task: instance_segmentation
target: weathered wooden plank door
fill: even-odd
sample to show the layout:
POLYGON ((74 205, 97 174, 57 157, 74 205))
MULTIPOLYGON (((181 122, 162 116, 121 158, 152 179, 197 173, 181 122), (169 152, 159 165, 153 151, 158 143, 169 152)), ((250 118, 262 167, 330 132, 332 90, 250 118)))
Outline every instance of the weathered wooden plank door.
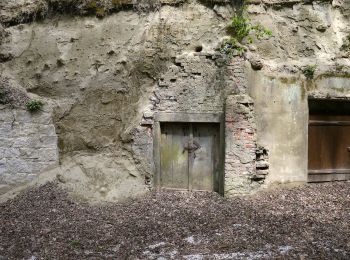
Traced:
POLYGON ((200 147, 189 156, 191 166, 190 171, 192 179, 192 189, 197 190, 217 190, 218 175, 217 171, 218 167, 219 143, 220 143, 219 136, 219 132, 218 125, 212 124, 195 124, 192 126, 193 138, 194 144, 198 144, 200 147))
POLYGON ((162 125, 161 142, 161 150, 160 154, 161 158, 161 184, 163 187, 183 189, 188 189, 189 182, 188 173, 189 162, 188 159, 188 150, 184 149, 189 135, 189 124, 183 124, 175 123, 169 124, 167 123, 162 125))
POLYGON ((308 154, 309 158, 309 182, 316 182, 340 180, 350 180, 350 115, 310 115, 309 128, 309 150, 308 154))
POLYGON ((197 123, 163 123, 161 126, 161 146, 160 157, 161 170, 160 175, 161 186, 165 188, 169 188, 193 190, 219 191, 219 124, 197 123))

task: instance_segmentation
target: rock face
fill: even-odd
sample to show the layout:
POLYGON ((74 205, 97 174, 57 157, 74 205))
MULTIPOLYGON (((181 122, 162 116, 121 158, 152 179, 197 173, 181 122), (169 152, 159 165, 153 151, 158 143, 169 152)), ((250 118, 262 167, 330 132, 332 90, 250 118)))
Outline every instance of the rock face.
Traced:
POLYGON ((144 193, 153 186, 153 129, 154 115, 159 112, 177 112, 226 113, 225 191, 227 195, 248 193, 275 182, 305 182, 307 177, 307 97, 350 97, 349 71, 350 7, 347 1, 318 2, 314 1, 248 1, 247 14, 253 23, 260 23, 272 31, 272 37, 254 40, 244 57, 228 57, 218 51, 230 19, 237 9, 237 1, 197 1, 193 0, 125 1, 64 1, 48 0, 18 1, 7 0, 0 3, 0 62, 1 78, 8 78, 32 98, 44 99, 45 111, 32 115, 24 111, 24 104, 3 104, 0 110, 1 129, 0 136, 13 140, 26 134, 27 143, 15 150, 2 138, 0 146, 6 157, 0 158, 0 182, 7 190, 12 185, 27 181, 49 167, 61 166, 53 170, 63 185, 71 190, 74 195, 92 200, 114 200, 144 193), (37 160, 23 171, 6 162, 20 160, 25 166, 33 163, 25 154, 19 152, 29 145, 37 160), (318 64, 315 80, 308 82, 301 74, 302 67, 318 64), (13 115, 19 115, 15 125, 8 131, 13 119, 13 115), (126 194, 125 187, 134 187, 126 194), (240 103, 241 98, 250 102, 240 103), (68 173, 70 168, 74 169, 73 173, 68 173))
MULTIPOLYGON (((173 104, 181 104, 183 111, 188 108, 193 98, 177 102, 171 99, 179 94, 185 84, 192 96, 198 99, 198 106, 202 106, 206 111, 211 110, 222 111, 223 97, 221 90, 222 81, 216 71, 221 69, 216 66, 215 61, 205 56, 194 56, 195 49, 199 46, 205 51, 214 49, 224 34, 222 19, 211 9, 196 3, 189 3, 179 8, 171 6, 172 1, 163 6, 160 11, 141 14, 134 10, 120 11, 101 20, 93 17, 62 17, 57 20, 47 19, 40 23, 21 24, 5 28, 8 36, 1 48, 1 53, 11 54, 13 59, 1 64, 3 75, 14 79, 27 91, 49 101, 47 105, 53 110, 52 117, 58 138, 57 149, 64 164, 65 158, 70 158, 73 153, 104 155, 114 161, 123 158, 133 164, 139 172, 134 183, 142 183, 144 191, 145 184, 152 183, 153 168, 151 126, 139 127, 143 117, 153 113, 156 106, 159 110, 176 109, 173 104), (176 84, 168 77, 177 77, 177 83, 184 82, 176 90, 176 84), (196 97, 196 86, 202 87, 201 96, 196 97), (163 91, 170 88, 167 81, 174 86, 172 91, 163 91), (182 65, 176 66, 176 58, 182 61, 182 65), (215 36, 208 29, 213 29, 215 36), (210 93, 205 92, 210 88, 210 93)), ((118 190, 120 186, 116 185, 114 189, 118 190)))

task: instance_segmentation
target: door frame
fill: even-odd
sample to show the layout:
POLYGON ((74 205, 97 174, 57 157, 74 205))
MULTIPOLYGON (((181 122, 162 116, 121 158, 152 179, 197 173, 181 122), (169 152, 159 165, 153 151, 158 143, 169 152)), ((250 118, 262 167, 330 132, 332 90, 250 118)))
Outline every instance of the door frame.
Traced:
POLYGON ((224 166, 225 144, 224 113, 181 113, 183 112, 175 113, 159 112, 154 115, 153 134, 153 147, 154 169, 154 186, 157 190, 161 188, 160 176, 161 176, 160 150, 161 140, 161 124, 166 122, 171 123, 215 123, 220 125, 220 130, 219 137, 220 141, 219 148, 219 167, 218 171, 219 175, 219 189, 218 193, 222 195, 224 194, 224 166))

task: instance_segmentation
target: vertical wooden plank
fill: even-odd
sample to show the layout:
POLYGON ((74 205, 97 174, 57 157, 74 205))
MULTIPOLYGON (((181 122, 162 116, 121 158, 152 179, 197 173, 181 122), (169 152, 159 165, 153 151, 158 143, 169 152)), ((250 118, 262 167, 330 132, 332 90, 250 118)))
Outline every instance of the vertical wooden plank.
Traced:
POLYGON ((173 129, 172 138, 172 150, 173 180, 173 188, 188 189, 189 187, 189 176, 188 171, 189 167, 188 154, 188 150, 184 149, 188 141, 189 135, 189 124, 181 124, 172 124, 173 129))
MULTIPOLYGON (((188 169, 188 188, 191 192, 193 188, 193 169, 194 159, 194 154, 192 150, 188 150, 188 164, 189 162, 188 169)), ((193 125, 191 122, 189 125, 189 138, 187 143, 187 147, 193 147, 193 125)))
POLYGON ((215 138, 214 133, 218 136, 218 125, 214 124, 195 124, 193 128, 193 139, 194 143, 198 143, 200 146, 200 148, 194 152, 194 158, 192 172, 190 173, 192 176, 193 189, 198 190, 203 190, 214 191, 214 185, 215 173, 217 172, 215 168, 216 164, 215 165, 216 156, 213 154, 219 150, 219 143, 215 142, 215 138))
POLYGON ((168 123, 164 123, 162 126, 161 151, 161 186, 167 188, 188 189, 188 151, 184 149, 184 147, 188 138, 188 126, 185 124, 168 123))
MULTIPOLYGON (((342 114, 338 115, 337 114, 325 114, 311 114, 310 117, 308 143, 308 165, 309 173, 308 182, 318 182, 350 179, 350 152, 348 148, 350 145, 350 115, 342 114)), ((346 111, 337 111, 341 113, 346 111)))
POLYGON ((328 125, 324 126, 320 125, 321 126, 309 126, 309 170, 349 169, 350 173, 350 154, 347 149, 350 145, 350 126, 332 125, 328 125))

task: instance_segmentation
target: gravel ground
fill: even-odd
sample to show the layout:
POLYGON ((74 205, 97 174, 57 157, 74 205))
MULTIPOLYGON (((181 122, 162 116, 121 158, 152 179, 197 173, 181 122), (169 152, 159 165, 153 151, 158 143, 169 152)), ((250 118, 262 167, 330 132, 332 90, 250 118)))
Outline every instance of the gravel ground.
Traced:
POLYGON ((350 183, 315 184, 298 188, 268 191, 257 195, 227 200, 215 194, 207 193, 188 193, 172 192, 152 193, 141 199, 129 201, 125 203, 91 206, 73 202, 64 191, 59 189, 56 184, 50 183, 38 188, 30 190, 12 200, 0 205, 0 259, 139 259, 274 259, 278 258, 303 259, 350 259, 350 183))

